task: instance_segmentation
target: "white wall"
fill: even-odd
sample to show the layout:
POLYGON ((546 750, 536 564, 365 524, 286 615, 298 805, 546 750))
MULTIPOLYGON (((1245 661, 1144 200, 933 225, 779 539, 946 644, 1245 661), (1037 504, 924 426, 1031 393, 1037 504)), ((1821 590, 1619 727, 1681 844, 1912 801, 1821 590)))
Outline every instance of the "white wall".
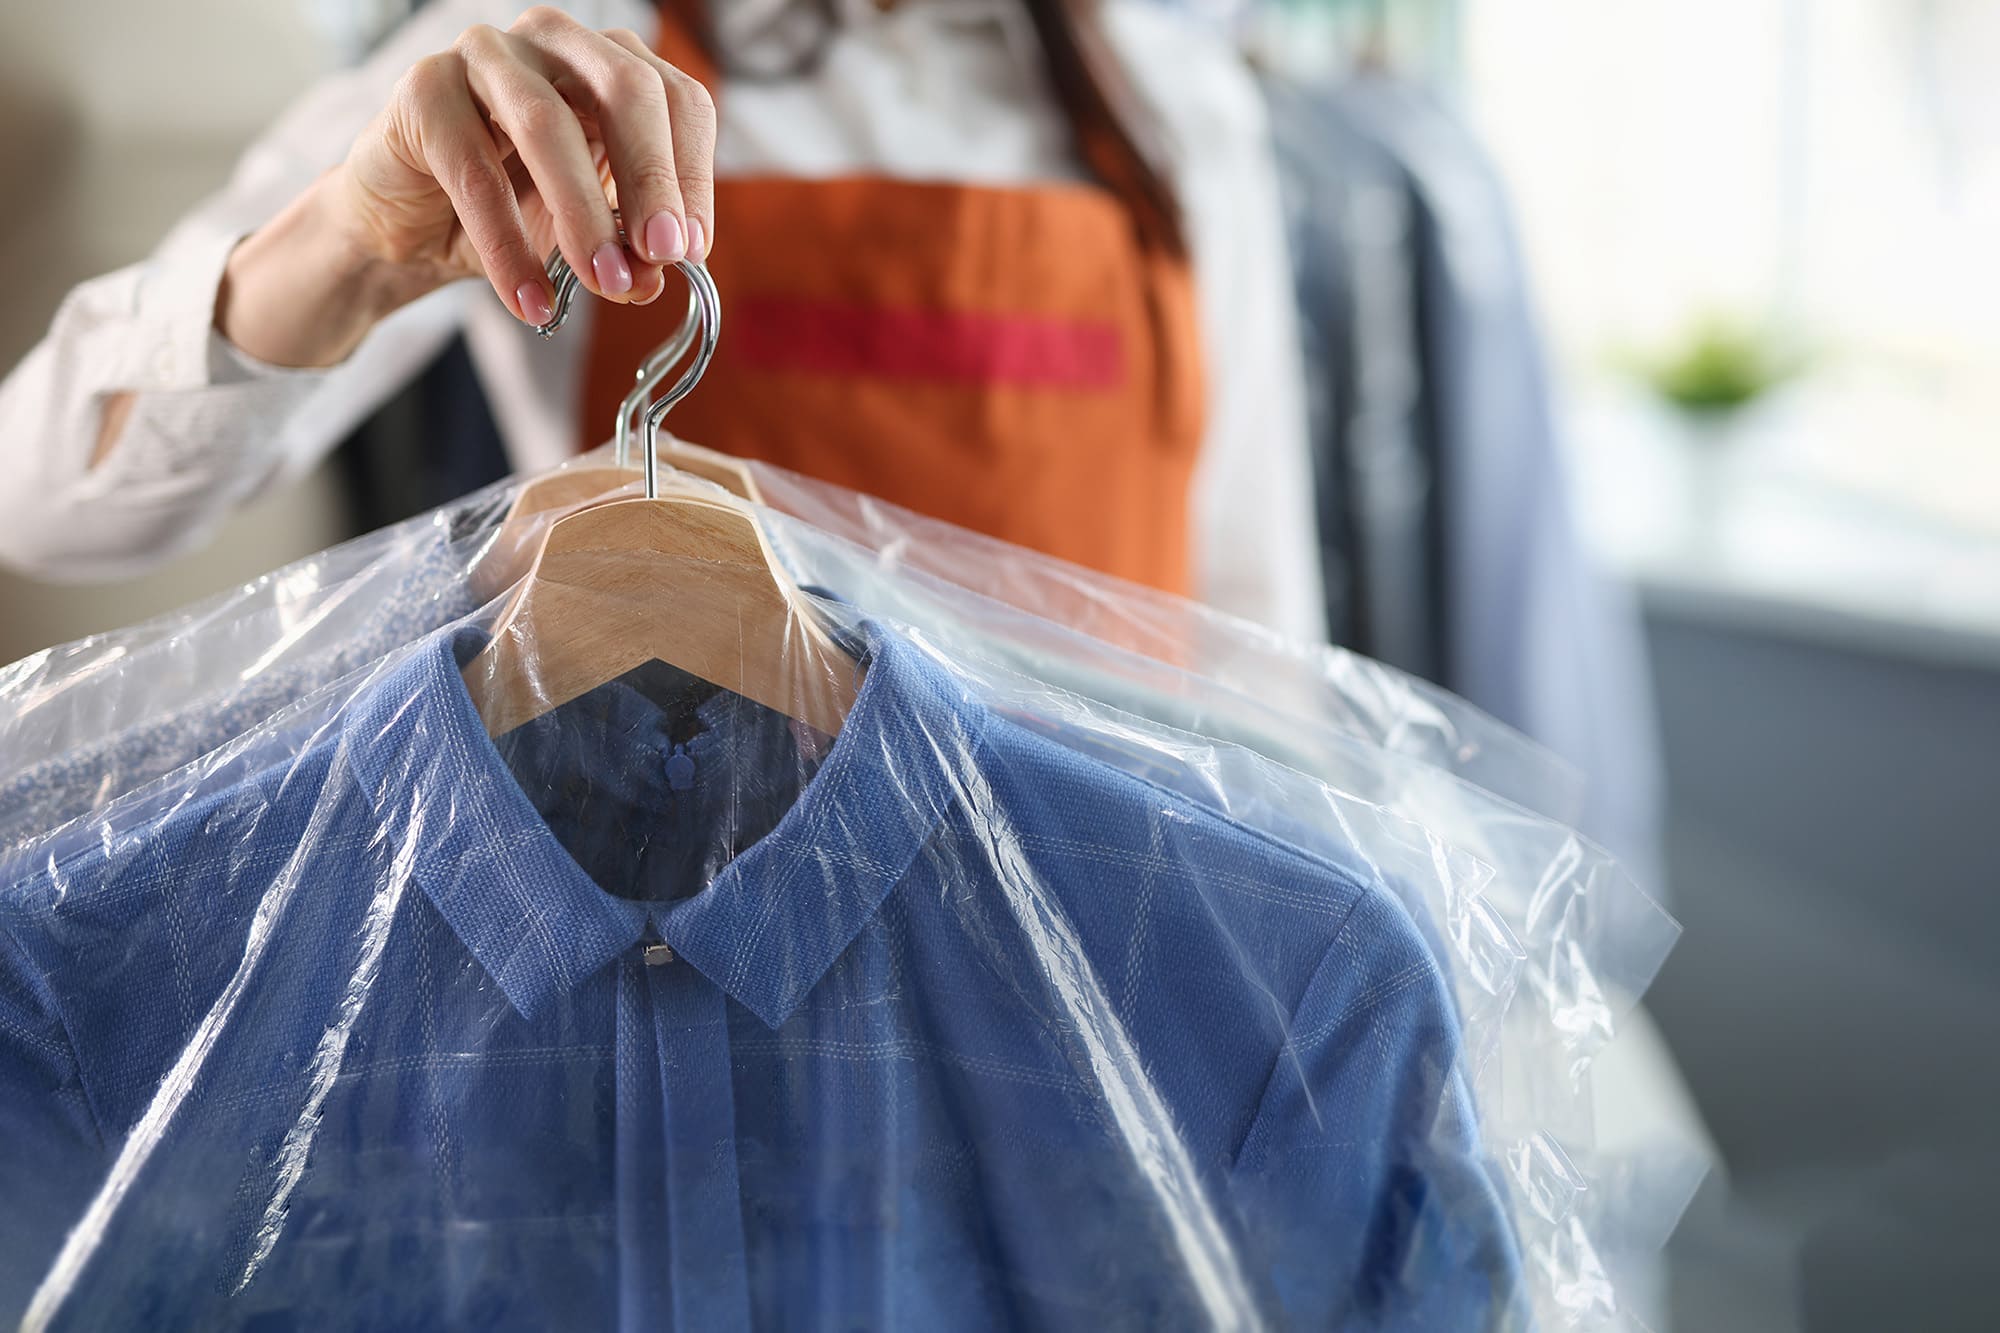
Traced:
POLYGON ((171 0, 162 4, 137 0, 77 0, 48 3, 18 0, 8 6, 0 52, 0 79, 61 103, 80 119, 91 135, 117 140, 139 137, 169 141, 239 141, 328 62, 327 44, 304 0, 171 0))
MULTIPOLYGON (((142 257, 179 214, 224 180, 235 156, 268 118, 333 60, 329 44, 299 0, 82 0, 81 4, 14 1, 0 20, 0 201, 0 292, 0 367, 8 367, 37 340, 69 285, 142 257)), ((331 480, 323 474, 250 507, 207 548, 145 578, 106 588, 46 588, 0 574, 0 664, 48 645, 131 622, 187 602, 339 541, 341 517, 331 480)))

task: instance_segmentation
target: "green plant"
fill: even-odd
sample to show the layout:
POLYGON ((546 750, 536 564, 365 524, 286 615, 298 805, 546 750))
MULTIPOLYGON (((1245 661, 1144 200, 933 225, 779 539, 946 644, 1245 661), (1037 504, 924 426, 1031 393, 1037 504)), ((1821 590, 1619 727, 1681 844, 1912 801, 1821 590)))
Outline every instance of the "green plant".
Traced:
POLYGON ((1681 345, 1642 369, 1645 379, 1660 396, 1682 410, 1701 416, 1734 413, 1800 372, 1803 360, 1767 330, 1713 317, 1696 325, 1681 345))

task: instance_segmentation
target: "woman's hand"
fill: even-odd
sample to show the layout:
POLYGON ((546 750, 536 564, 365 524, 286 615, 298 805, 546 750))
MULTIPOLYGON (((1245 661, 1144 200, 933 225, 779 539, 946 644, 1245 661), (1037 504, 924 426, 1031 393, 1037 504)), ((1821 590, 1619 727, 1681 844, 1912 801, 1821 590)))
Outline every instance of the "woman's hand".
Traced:
POLYGON ((450 280, 483 274, 512 314, 533 326, 550 318, 552 297, 542 258, 556 244, 587 288, 610 300, 645 304, 664 290, 663 266, 690 254, 705 258, 713 237, 714 106, 703 86, 659 58, 632 32, 587 30, 557 9, 528 10, 508 31, 475 26, 448 51, 419 61, 401 80, 389 104, 355 143, 346 161, 232 253, 217 304, 216 326, 252 357, 287 366, 332 365, 345 357, 380 317, 450 280), (615 202, 628 230, 623 245, 611 212, 615 202))

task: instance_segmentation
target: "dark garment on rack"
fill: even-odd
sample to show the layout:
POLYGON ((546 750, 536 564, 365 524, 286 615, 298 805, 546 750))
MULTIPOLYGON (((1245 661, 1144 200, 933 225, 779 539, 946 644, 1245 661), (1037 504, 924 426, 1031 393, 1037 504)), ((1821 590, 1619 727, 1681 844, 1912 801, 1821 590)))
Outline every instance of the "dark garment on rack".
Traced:
POLYGON ((1303 324, 1342 331, 1308 336, 1313 438, 1329 587, 1346 588, 1348 646, 1434 680, 1541 742, 1581 770, 1589 793, 1578 824, 1622 856, 1642 883, 1657 887, 1657 746, 1637 613, 1628 593, 1593 569, 1568 495, 1550 379, 1504 185, 1475 140, 1434 97, 1388 76, 1362 76, 1330 88, 1304 90, 1266 83, 1278 160, 1288 198, 1305 202, 1294 214, 1294 264, 1303 324))
POLYGON ((347 502, 350 526, 354 532, 373 531, 437 507, 505 477, 512 468, 463 337, 458 335, 421 374, 356 428, 335 454, 347 502))
POLYGON ((1329 627, 1334 641, 1429 679, 1441 679, 1445 672, 1447 620, 1442 571, 1443 518, 1438 479, 1435 403, 1425 392, 1423 357, 1426 341, 1415 229, 1421 221, 1405 169, 1389 151, 1349 125, 1332 98, 1271 80, 1265 83, 1289 233, 1307 382, 1308 417, 1329 627))

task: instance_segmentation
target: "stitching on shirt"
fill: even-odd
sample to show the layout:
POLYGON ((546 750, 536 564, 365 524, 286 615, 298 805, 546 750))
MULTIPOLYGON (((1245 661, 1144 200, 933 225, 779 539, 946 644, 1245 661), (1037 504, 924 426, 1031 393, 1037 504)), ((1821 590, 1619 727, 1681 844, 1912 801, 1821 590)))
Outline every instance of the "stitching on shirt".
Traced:
POLYGON ((1429 976, 1432 968, 1426 960, 1416 959, 1396 973, 1378 980, 1360 995, 1356 997, 1333 1018, 1301 1037, 1294 1033, 1294 1042, 1301 1047, 1314 1045, 1339 1029, 1359 1014, 1378 1005, 1429 976))
MULTIPOLYGON (((738 947, 730 968, 725 988, 733 994, 740 993, 752 962, 758 955, 758 945, 775 918, 785 894, 775 893, 768 895, 761 911, 738 947)), ((803 853, 794 851, 789 843, 802 842, 806 848, 817 848, 829 813, 823 805, 813 810, 810 827, 799 838, 773 843, 773 850, 785 855, 788 861, 800 860, 803 853)), ((851 764, 850 752, 837 751, 820 770, 819 781, 840 781, 851 764)), ((786 986, 787 995, 797 988, 786 986)), ((784 867, 789 870, 797 868, 793 865, 784 867)))
MULTIPOLYGON (((1356 904, 1328 904, 1322 896, 1274 884, 1266 880, 1240 874, 1214 865, 1203 864, 1198 875, 1202 882, 1213 881, 1253 899, 1296 908, 1332 918, 1344 918, 1356 904)), ((1081 859, 1089 859, 1188 878, 1189 863, 1144 853, 1139 853, 1047 835, 1019 832, 1018 841, 1081 859)))
MULTIPOLYGON (((1138 900, 1133 910, 1132 928, 1127 940, 1124 965, 1125 973, 1119 1004, 1121 1018, 1129 1023, 1140 1001, 1138 993, 1139 980, 1144 968, 1144 953, 1149 944, 1153 902, 1159 882, 1159 876, 1147 875, 1142 878, 1138 900)), ((1148 858, 1163 858, 1160 827, 1155 821, 1148 820, 1148 858)))
MULTIPOLYGON (((367 1075, 421 1071, 429 1074, 467 1067, 524 1067, 576 1063, 608 1059, 614 1055, 613 1047, 586 1047, 537 1048, 486 1054, 456 1053, 428 1053, 381 1060, 342 1070, 334 1084, 351 1084, 367 1075)), ((213 1100, 217 1110, 237 1110, 279 1098, 293 1085, 275 1081, 213 1100)))
POLYGON ((1229 1162, 1235 1164, 1266 1121, 1274 1081, 1285 1060, 1297 1061, 1296 1030, 1302 1006, 1310 999, 1321 976, 1330 965, 1354 923, 1364 902, 1380 891, 1370 886, 1362 889, 1316 964, 1286 1022, 1287 1037, 1274 1055, 1251 1116, 1242 1134, 1230 1149, 1229 1162))
POLYGON ((569 1063, 610 1057, 614 1049, 608 1045, 527 1049, 488 1053, 464 1052, 432 1052, 363 1063, 342 1072, 341 1078, 346 1079, 379 1072, 433 1071, 465 1066, 513 1066, 569 1063))
POLYGON ((816 1055, 856 1062, 885 1062, 922 1056, 996 1078, 1069 1091, 1083 1090, 1082 1080, 1028 1067, 953 1051, 928 1042, 900 1039, 866 1043, 817 1038, 779 1038, 732 1041, 732 1048, 750 1053, 769 1053, 783 1056, 816 1055))

